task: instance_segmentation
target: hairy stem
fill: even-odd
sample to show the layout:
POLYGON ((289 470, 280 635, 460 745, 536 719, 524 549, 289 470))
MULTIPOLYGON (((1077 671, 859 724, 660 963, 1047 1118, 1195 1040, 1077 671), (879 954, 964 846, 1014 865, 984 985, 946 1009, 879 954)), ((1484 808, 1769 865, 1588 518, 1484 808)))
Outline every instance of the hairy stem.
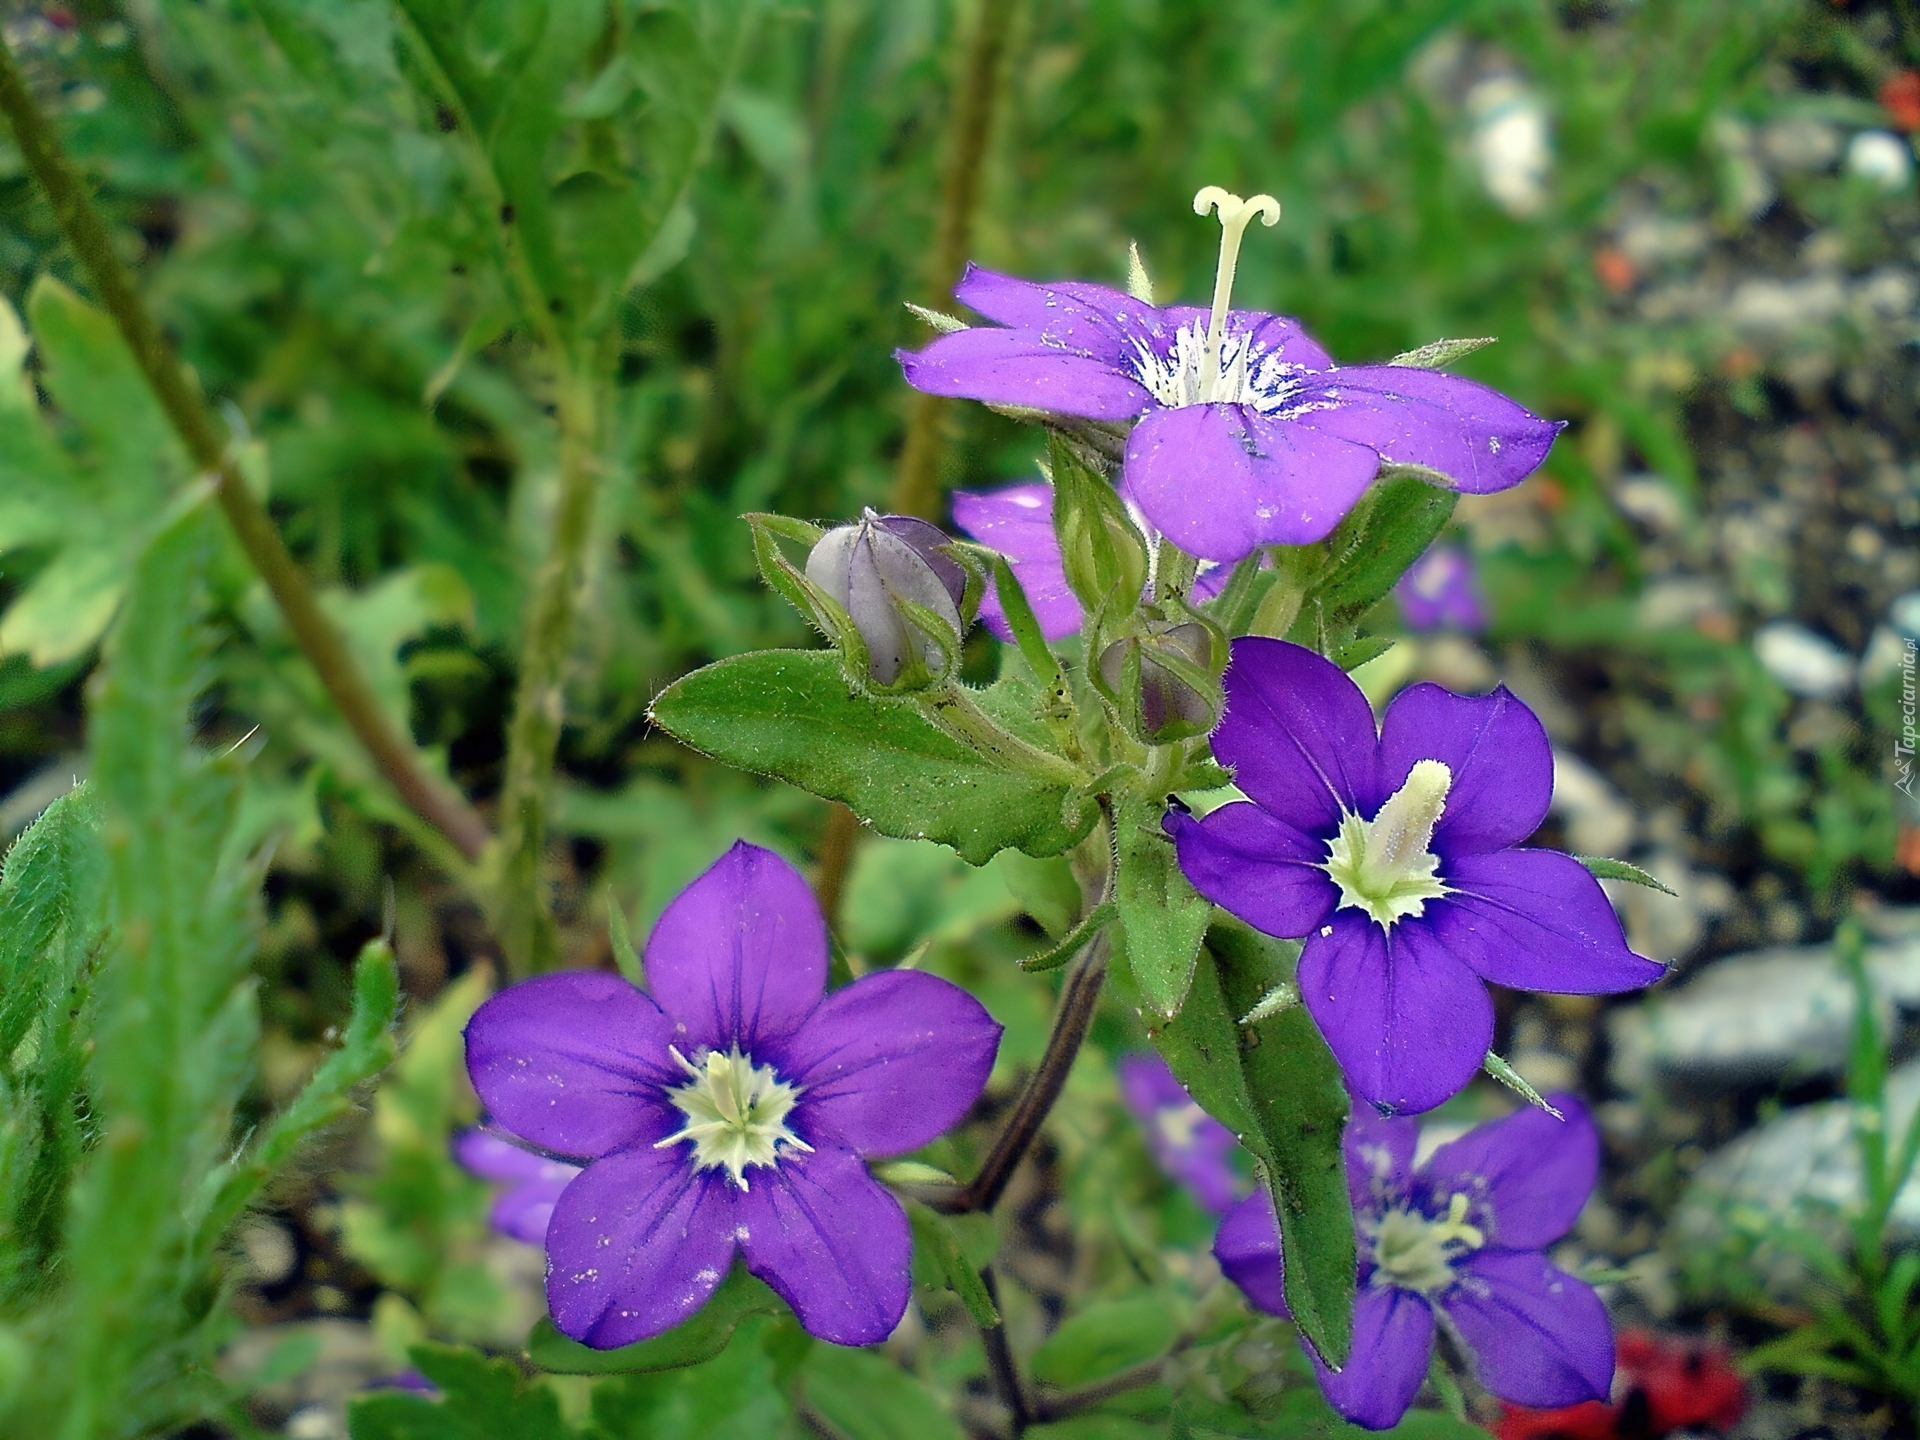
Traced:
POLYGON ((596 396, 590 383, 569 372, 560 376, 557 404, 560 445, 559 495, 550 547, 537 575, 525 629, 514 712, 509 726, 506 768, 499 810, 500 840, 494 926, 515 978, 553 968, 560 962, 558 939, 542 874, 546 837, 546 793, 564 718, 566 672, 593 521, 598 475, 596 396))
MULTIPOLYGON (((930 264, 929 285, 934 306, 942 307, 968 256, 983 167, 998 91, 998 72, 1013 9, 1013 0, 980 0, 958 87, 941 208, 930 264)), ((944 400, 916 391, 891 501, 894 512, 935 519, 939 508, 938 465, 943 444, 944 400)))
POLYGON ((819 873, 815 888, 821 911, 829 927, 835 926, 854 851, 861 834, 858 817, 846 806, 836 802, 830 806, 819 845, 819 873))
POLYGON ((1062 1090, 1095 1013, 1110 957, 1109 933, 1103 928, 1076 957, 1067 973, 1045 1051, 979 1172, 966 1186, 945 1195, 927 1195, 927 1203, 949 1214, 993 1210, 1062 1090))
POLYGON ((30 171, 48 198, 61 231, 79 259, 100 302, 114 320, 149 385, 194 464, 214 479, 216 497, 240 544, 268 588, 295 639, 343 717, 404 803, 470 859, 478 858, 490 838, 485 823, 467 800, 430 771, 415 746, 387 717, 339 632, 325 616, 262 503, 253 496, 228 450, 228 437, 171 351, 115 251, 110 234, 8 49, 0 44, 0 101, 30 171))

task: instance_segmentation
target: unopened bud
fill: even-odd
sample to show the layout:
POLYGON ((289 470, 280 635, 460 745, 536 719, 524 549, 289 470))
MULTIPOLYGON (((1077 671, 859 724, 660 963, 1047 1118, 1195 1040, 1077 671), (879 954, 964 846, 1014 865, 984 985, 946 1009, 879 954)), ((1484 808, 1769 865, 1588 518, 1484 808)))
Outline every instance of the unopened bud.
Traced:
POLYGON ((831 530, 813 547, 806 564, 806 576, 847 612, 867 647, 870 679, 889 687, 917 670, 937 676, 948 672, 957 660, 963 628, 960 609, 966 590, 966 571, 940 548, 952 542, 938 527, 914 517, 877 515, 869 509, 859 522, 831 530))
POLYGON ((1070 586, 1086 612, 1092 615, 1111 599, 1117 599, 1123 615, 1138 604, 1147 579, 1149 562, 1147 545, 1112 485, 1084 467, 1070 449, 1056 437, 1051 448, 1051 467, 1055 490, 1054 519, 1064 572, 1070 586))
POLYGON ((1100 678, 1138 730, 1141 739, 1158 744, 1209 732, 1217 722, 1223 705, 1217 637, 1204 623, 1185 622, 1117 641, 1102 652, 1099 659, 1100 678))

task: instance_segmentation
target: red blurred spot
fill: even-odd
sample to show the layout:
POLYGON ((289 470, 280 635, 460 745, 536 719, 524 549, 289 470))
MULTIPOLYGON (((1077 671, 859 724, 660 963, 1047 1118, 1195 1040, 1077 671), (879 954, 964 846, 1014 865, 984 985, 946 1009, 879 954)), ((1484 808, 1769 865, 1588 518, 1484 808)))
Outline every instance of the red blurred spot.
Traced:
POLYGON ((1632 288, 1637 278, 1635 267, 1630 258, 1621 250, 1611 247, 1603 247, 1596 251, 1593 258, 1593 269, 1598 279, 1613 293, 1622 294, 1632 288))
POLYGON ((1567 493, 1562 483, 1552 475, 1541 473, 1535 479, 1532 486, 1533 499, 1544 509, 1550 512, 1557 512, 1567 504, 1567 493))
POLYGON ((1908 69, 1896 72, 1883 83, 1879 92, 1879 101, 1895 125, 1902 130, 1912 132, 1920 129, 1920 72, 1908 69))
POLYGON ((1740 1419, 1746 1408, 1744 1383, 1723 1347, 1683 1338, 1662 1337, 1643 1330, 1627 1330, 1618 1337, 1613 1402, 1592 1401, 1560 1410, 1536 1411, 1503 1403, 1503 1417, 1493 1431, 1500 1440, 1655 1440, 1682 1428, 1703 1427, 1726 1431, 1740 1419))
POLYGON ((1904 824, 1897 833, 1895 855, 1896 864, 1909 874, 1920 875, 1920 827, 1904 824))
POLYGON ((74 14, 63 6, 51 5, 42 8, 40 12, 42 18, 55 28, 64 31, 72 30, 76 23, 74 14))
POLYGON ((1741 379, 1757 370, 1760 364, 1759 357, 1751 350, 1744 347, 1736 347, 1728 352, 1722 359, 1722 367, 1725 374, 1734 379, 1741 379))

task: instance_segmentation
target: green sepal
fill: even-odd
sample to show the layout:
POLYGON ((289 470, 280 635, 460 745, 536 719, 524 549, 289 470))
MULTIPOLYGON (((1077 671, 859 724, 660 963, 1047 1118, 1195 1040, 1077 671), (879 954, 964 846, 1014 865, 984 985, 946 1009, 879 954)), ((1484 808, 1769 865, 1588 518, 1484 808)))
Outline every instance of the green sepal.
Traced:
POLYGON ((1197 959, 1213 913, 1212 904, 1198 894, 1179 867, 1174 846, 1160 827, 1167 808, 1163 797, 1122 796, 1115 816, 1117 865, 1115 903, 1125 935, 1125 950, 1141 996, 1162 1018, 1177 1016, 1193 982, 1197 959))
POLYGON ((1257 549, 1236 564, 1225 587, 1204 608, 1228 636, 1244 634, 1262 600, 1276 578, 1275 572, 1264 564, 1266 557, 1264 550, 1257 549))
POLYGON ((1644 870, 1627 862, 1606 857, 1574 856, 1576 860, 1598 878, 1622 881, 1653 889, 1678 899, 1677 892, 1644 870))
POLYGON ((1089 471, 1062 436, 1049 433, 1049 458, 1054 490, 1053 520, 1067 582, 1089 616, 1112 601, 1126 614, 1138 605, 1148 576, 1148 546, 1110 483, 1089 471))
POLYGON ((998 1237, 991 1216, 945 1217, 922 1202, 908 1198, 906 1206, 912 1232, 917 1272, 955 1292, 975 1324, 984 1329, 1001 1324, 1001 1316, 979 1273, 998 1249, 998 1237))
POLYGON ((1489 1050, 1483 1060, 1482 1069, 1488 1076, 1517 1094, 1529 1104, 1542 1110, 1558 1119, 1564 1119, 1562 1112, 1545 1101, 1537 1091, 1513 1068, 1509 1062, 1495 1052, 1489 1050))
POLYGON ((641 959, 633 943, 623 910, 615 897, 608 895, 608 926, 610 947, 617 967, 622 976, 637 988, 644 988, 644 972, 641 959))
POLYGON ((1428 1379, 1446 1412, 1456 1420, 1464 1423, 1468 1422, 1464 1396, 1458 1382, 1447 1366, 1437 1345, 1429 1356, 1428 1379))
POLYGON ((1496 342, 1497 336, 1438 340, 1397 355, 1386 363, 1395 366, 1429 369, 1439 369, 1496 342))
MULTIPOLYGON (((762 651, 731 657, 684 676, 657 696, 649 712, 653 722, 692 748, 738 768, 782 779, 820 797, 841 801, 882 834, 947 843, 975 866, 1008 847, 1039 857, 1063 853, 1093 827, 1098 808, 1073 785, 1008 770, 929 722, 914 703, 873 697, 849 689, 835 655, 811 651, 762 651)), ((995 688, 974 698, 1003 725, 995 688)), ((1031 707, 1030 700, 1008 695, 1008 708, 1031 707)))
POLYGON ((838 651, 849 682, 863 688, 869 683, 869 655, 865 642, 848 612, 781 552, 775 536, 816 544, 825 532, 807 522, 773 514, 751 513, 744 516, 751 529, 757 566, 765 582, 798 610, 838 651))
POLYGON ((1106 925, 1118 916, 1118 907, 1111 901, 1102 901, 1086 913, 1066 935, 1054 944, 1039 952, 1018 961, 1019 968, 1029 974, 1043 973, 1063 966, 1106 925))
POLYGON ((889 601, 911 629, 919 632, 939 648, 942 659, 938 670, 929 670, 916 649, 909 647, 908 662, 899 679, 887 686, 869 683, 876 694, 904 694, 947 683, 958 667, 961 647, 961 635, 938 613, 895 592, 889 592, 889 601))
POLYGON ((1043 687, 1065 686, 1058 660, 1051 651, 1019 579, 1004 554, 983 547, 955 546, 954 550, 971 550, 984 557, 991 570, 997 598, 1009 629, 1012 633, 1019 652, 1043 687))
POLYGON ((1394 636, 1360 636, 1335 647, 1328 657, 1342 670, 1350 672, 1380 657, 1392 649, 1396 642, 1394 636))
POLYGON ((1350 1346, 1357 1257, 1341 1142, 1349 1104, 1339 1068, 1304 1006, 1285 1007, 1248 1026, 1236 1022, 1291 975, 1283 946, 1230 919, 1220 917, 1208 932, 1187 998, 1177 1018, 1151 1032, 1155 1045, 1191 1096, 1251 1150, 1280 1221, 1286 1300, 1303 1335, 1329 1365, 1343 1364, 1350 1346))
POLYGON ((527 1341, 528 1357, 537 1368, 556 1374, 597 1375, 656 1372, 681 1368, 708 1360, 724 1351, 741 1322, 752 1314, 783 1314, 785 1303, 765 1284, 737 1263, 700 1310, 669 1331, 624 1347, 602 1351, 581 1344, 560 1333, 547 1316, 536 1323, 527 1341))
POLYGON ((1326 655, 1351 638, 1358 621, 1386 596, 1404 572, 1415 562, 1450 519, 1458 500, 1457 493, 1412 476, 1384 472, 1324 545, 1325 565, 1306 590, 1300 614, 1286 637, 1326 655))

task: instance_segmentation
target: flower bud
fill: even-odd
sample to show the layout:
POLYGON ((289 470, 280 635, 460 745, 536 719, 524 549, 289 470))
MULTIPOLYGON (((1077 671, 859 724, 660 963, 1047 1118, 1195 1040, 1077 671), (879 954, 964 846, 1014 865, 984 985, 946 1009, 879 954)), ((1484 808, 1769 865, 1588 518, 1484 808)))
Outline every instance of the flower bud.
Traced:
POLYGON ((1057 438, 1052 446, 1051 465, 1055 489, 1054 520, 1066 579, 1087 614, 1095 614, 1111 598, 1117 598, 1124 615, 1138 603, 1148 576, 1149 556, 1147 545, 1112 485, 1088 471, 1057 438))
POLYGON ((869 508, 860 521, 831 530, 811 549, 805 575, 846 611, 867 647, 869 679, 887 687, 929 673, 935 677, 949 672, 958 658, 963 627, 960 610, 967 586, 964 567, 939 549, 951 541, 938 527, 913 517, 877 515, 869 508))
POLYGON ((1223 659, 1215 632, 1200 622, 1188 622, 1156 628, 1111 644, 1100 655, 1098 668, 1105 687, 1121 706, 1130 726, 1146 742, 1158 744, 1209 732, 1218 721, 1224 701, 1218 676, 1223 659))

